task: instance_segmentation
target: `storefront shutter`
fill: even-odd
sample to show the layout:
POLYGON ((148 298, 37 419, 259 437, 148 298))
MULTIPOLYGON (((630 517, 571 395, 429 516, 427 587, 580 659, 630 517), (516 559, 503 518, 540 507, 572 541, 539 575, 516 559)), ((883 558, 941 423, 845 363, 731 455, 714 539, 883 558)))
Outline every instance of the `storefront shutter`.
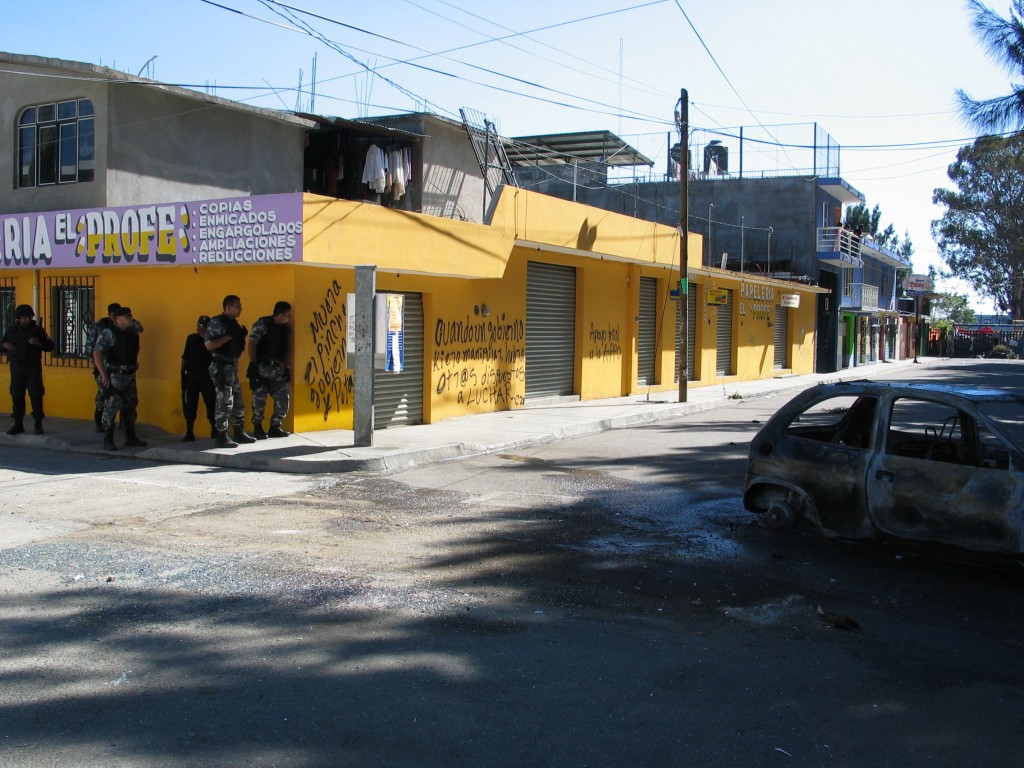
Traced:
POLYGON ((424 378, 423 363, 423 318, 422 297, 421 293, 404 293, 404 368, 399 374, 383 370, 374 369, 374 426, 378 429, 422 423, 424 378))
POLYGON ((657 302, 657 278, 640 277, 639 296, 638 351, 638 386, 655 385, 655 366, 657 302))
POLYGON ((575 268, 538 262, 528 262, 527 274, 526 363, 526 399, 573 395, 575 355, 576 275, 575 268))
POLYGON ((788 323, 789 317, 789 308, 777 304, 774 314, 774 369, 787 369, 791 367, 789 360, 790 356, 789 329, 788 323))
POLYGON ((716 376, 723 376, 732 375, 733 343, 733 290, 725 291, 727 298, 727 303, 717 306, 718 321, 717 326, 717 337, 716 376))

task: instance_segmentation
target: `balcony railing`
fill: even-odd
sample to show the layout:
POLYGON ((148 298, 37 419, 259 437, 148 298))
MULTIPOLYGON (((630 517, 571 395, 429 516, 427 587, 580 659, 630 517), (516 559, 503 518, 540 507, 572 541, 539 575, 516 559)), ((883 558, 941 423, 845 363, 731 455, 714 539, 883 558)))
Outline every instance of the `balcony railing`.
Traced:
POLYGON ((836 226, 834 227, 822 227, 817 229, 817 251, 819 260, 846 269, 863 268, 863 262, 860 256, 860 238, 847 228, 836 226))
POLYGON ((878 298, 879 290, 877 286, 863 283, 848 283, 844 288, 844 306, 855 307, 865 309, 879 309, 878 298))

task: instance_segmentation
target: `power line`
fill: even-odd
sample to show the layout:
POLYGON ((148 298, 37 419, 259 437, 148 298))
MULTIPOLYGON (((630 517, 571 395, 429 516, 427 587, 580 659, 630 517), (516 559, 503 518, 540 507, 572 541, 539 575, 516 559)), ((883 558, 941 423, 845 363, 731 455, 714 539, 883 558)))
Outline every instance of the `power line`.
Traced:
MULTIPOLYGON (((577 73, 609 83, 619 84, 619 73, 608 68, 532 37, 527 33, 519 33, 528 40, 558 53, 586 64, 596 69, 615 75, 614 79, 605 78, 541 55, 522 47, 514 45, 505 39, 488 38, 528 55, 556 65, 577 73)), ((513 29, 500 24, 481 15, 443 0, 435 0, 441 4, 485 22, 505 31, 515 33, 513 29)), ((480 34, 486 34, 412 0, 403 0, 407 3, 462 28, 480 34)), ((627 81, 643 87, 632 87, 632 90, 659 97, 670 98, 669 94, 656 90, 652 90, 648 84, 630 77, 623 77, 627 81)))
MULTIPOLYGON (((295 8, 275 0, 257 0, 274 13, 291 20, 301 27, 290 27, 266 20, 210 0, 200 0, 210 5, 230 11, 239 15, 313 37, 344 56, 367 72, 379 77, 416 102, 433 105, 437 110, 455 118, 454 112, 413 93, 380 73, 381 69, 402 64, 407 65, 435 74, 503 93, 571 109, 647 122, 669 122, 661 118, 632 111, 628 114, 617 112, 615 106, 563 91, 487 68, 447 57, 448 52, 541 30, 554 28, 663 2, 663 0, 550 25, 523 33, 516 33, 435 53, 427 52, 422 56, 401 60, 363 49, 349 47, 362 52, 382 56, 392 62, 373 69, 357 59, 336 43, 298 19, 290 12, 286 14, 269 7, 272 4, 288 10, 295 8), (548 92, 581 100, 605 109, 591 109, 580 105, 534 95, 469 78, 417 63, 421 59, 440 56, 462 65, 548 92)), ((390 38, 323 16, 299 9, 295 9, 297 13, 303 13, 360 32, 368 34, 418 50, 424 49, 390 38)), ((320 84, 352 76, 351 74, 320 80, 320 84)))
MULTIPOLYGON (((771 135, 771 133, 761 122, 761 121, 745 101, 731 81, 715 57, 686 12, 683 8, 679 0, 674 0, 675 4, 684 17, 714 65, 718 70, 729 87, 733 92, 747 111, 754 118, 757 123, 767 134, 771 135)), ((777 145, 784 149, 784 145, 780 143, 777 145)), ((795 167, 791 159, 790 162, 791 167, 795 167)))

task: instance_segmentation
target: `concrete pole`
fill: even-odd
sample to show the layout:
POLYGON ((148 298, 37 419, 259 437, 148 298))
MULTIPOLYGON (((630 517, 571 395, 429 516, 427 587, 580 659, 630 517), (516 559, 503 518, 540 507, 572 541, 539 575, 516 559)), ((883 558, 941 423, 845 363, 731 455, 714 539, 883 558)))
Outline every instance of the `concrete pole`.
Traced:
POLYGON ((356 266, 355 346, 354 355, 354 379, 355 395, 353 413, 354 445, 358 447, 372 446, 374 429, 374 314, 375 278, 376 266, 356 266))
POLYGON ((687 368, 688 346, 688 293, 689 289, 688 278, 688 185, 689 163, 688 140, 689 136, 688 119, 688 91, 681 88, 679 116, 680 140, 679 174, 680 178, 680 221, 678 229, 680 236, 680 267, 679 320, 680 334, 679 357, 677 361, 678 379, 678 402, 686 402, 688 395, 688 372, 687 368))

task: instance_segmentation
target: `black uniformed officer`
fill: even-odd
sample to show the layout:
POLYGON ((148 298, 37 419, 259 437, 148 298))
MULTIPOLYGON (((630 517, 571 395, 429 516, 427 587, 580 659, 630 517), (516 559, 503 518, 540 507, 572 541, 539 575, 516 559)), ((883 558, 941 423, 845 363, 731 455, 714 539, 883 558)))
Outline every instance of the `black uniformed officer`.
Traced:
POLYGON ((216 390, 215 425, 217 432, 216 443, 218 447, 234 448, 240 443, 253 443, 255 439, 244 432, 244 402, 238 374, 238 359, 244 350, 248 330, 236 321, 242 311, 241 299, 236 295, 228 295, 222 300, 223 313, 211 319, 205 334, 205 347, 213 354, 209 370, 216 390), (229 421, 233 429, 234 440, 227 433, 229 421))
POLYGON ((290 400, 288 382, 290 371, 288 363, 291 341, 291 326, 292 307, 287 301, 278 301, 274 307, 272 315, 262 317, 254 323, 248 344, 249 364, 247 374, 251 384, 253 436, 258 439, 287 437, 289 433, 282 428, 281 424, 288 411, 290 400), (264 432, 263 421, 268 395, 274 399, 269 431, 264 432))
POLYGON ((10 390, 14 423, 6 434, 14 435, 24 433, 25 395, 27 390, 31 402, 35 434, 42 434, 43 409, 42 352, 54 349, 54 342, 34 320, 34 311, 31 306, 24 304, 16 307, 14 315, 15 321, 5 332, 2 339, 2 347, 7 354, 10 365, 10 390))
POLYGON ((212 318, 202 314, 197 321, 196 332, 189 335, 186 340, 182 356, 181 373, 181 382, 183 413, 186 421, 186 432, 183 442, 195 441, 194 426, 198 413, 199 399, 201 395, 205 405, 206 415, 211 426, 212 436, 216 438, 215 413, 216 392, 210 375, 211 353, 205 346, 205 332, 212 318))

